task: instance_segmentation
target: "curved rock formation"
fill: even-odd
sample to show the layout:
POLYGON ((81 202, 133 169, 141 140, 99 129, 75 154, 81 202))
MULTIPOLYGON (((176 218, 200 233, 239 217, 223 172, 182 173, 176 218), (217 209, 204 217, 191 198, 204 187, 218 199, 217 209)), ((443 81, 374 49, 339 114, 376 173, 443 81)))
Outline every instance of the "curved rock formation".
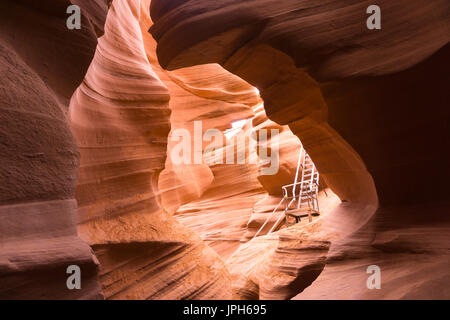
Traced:
POLYGON ((448 74, 448 63, 450 30, 446 22, 450 8, 448 1, 378 1, 383 13, 382 30, 368 30, 365 25, 367 8, 371 1, 243 1, 234 0, 215 2, 205 0, 167 1, 153 0, 150 11, 155 24, 150 31, 158 42, 157 52, 161 65, 169 70, 215 62, 257 87, 261 92, 267 114, 274 122, 288 126, 301 140, 328 185, 344 202, 333 212, 304 229, 283 231, 264 265, 267 276, 233 283, 237 297, 287 298, 336 298, 449 298, 450 294, 442 285, 448 281, 448 234, 450 223, 447 212, 450 206, 446 185, 450 175, 448 168, 450 156, 448 74), (381 290, 368 290, 363 279, 367 278, 366 269, 369 264, 379 265, 387 274, 386 286, 381 290), (289 250, 284 249, 286 236, 290 239, 289 250), (305 254, 303 250, 316 252, 311 255, 305 254), (286 259, 280 264, 280 254, 286 259), (414 260, 414 271, 409 268, 414 260), (280 266, 293 265, 291 269, 280 266), (358 281, 348 281, 352 277, 358 281))
POLYGON ((81 160, 76 196, 79 206, 79 233, 94 249, 100 263, 100 279, 105 297, 111 299, 206 299, 229 298, 231 292, 228 272, 215 252, 202 243, 200 239, 180 224, 164 209, 159 198, 158 177, 166 162, 167 138, 170 128, 169 91, 153 70, 146 53, 139 23, 140 11, 140 1, 114 1, 107 17, 104 36, 100 38, 94 58, 83 82, 72 97, 70 108, 70 122, 80 150, 81 160))
MULTIPOLYGON (((202 136, 209 129, 217 129, 223 131, 231 126, 232 122, 253 117, 252 106, 258 103, 259 99, 250 85, 244 81, 228 72, 216 64, 200 66, 169 72, 161 68, 156 57, 156 43, 147 30, 152 24, 148 10, 150 0, 141 1, 141 9, 140 22, 144 44, 148 59, 158 76, 168 88, 171 96, 170 107, 172 112, 170 117, 171 129, 168 139, 167 159, 165 164, 165 168, 161 173, 159 180, 159 188, 162 193, 162 200, 164 208, 173 214, 179 206, 199 198, 212 182, 214 176, 207 163, 195 163, 194 131, 195 121, 201 121, 201 128, 198 133, 202 136), (171 156, 173 149, 179 142, 174 139, 174 132, 180 129, 187 130, 192 138, 190 143, 191 149, 190 164, 174 164, 171 156)), ((208 142, 204 141, 200 147, 202 152, 207 147, 208 142)))
POLYGON ((83 29, 73 33, 66 28, 66 9, 71 3, 67 1, 11 1, 1 1, 0 6, 0 68, 2 76, 0 80, 0 280, 0 299, 95 299, 103 298, 97 278, 97 262, 89 246, 78 238, 76 227, 76 203, 74 196, 79 157, 76 145, 67 123, 66 114, 70 97, 81 81, 93 56, 97 40, 89 20, 83 15, 82 19, 83 29), (81 270, 82 290, 69 290, 65 283, 69 275, 65 272, 70 265, 78 265, 81 270))
MULTIPOLYGON (((283 214, 284 206, 277 206, 282 199, 282 187, 293 183, 295 178, 298 162, 299 152, 301 148, 301 144, 299 140, 291 131, 288 126, 282 126, 268 119, 264 111, 263 104, 258 106, 257 113, 253 121, 253 131, 256 133, 261 130, 266 130, 273 129, 278 130, 278 134, 271 137, 265 141, 259 141, 258 146, 267 148, 268 151, 275 147, 278 153, 278 169, 274 175, 259 175, 258 180, 269 194, 253 205, 252 214, 247 223, 247 231, 244 237, 250 240, 256 233, 270 215, 270 219, 266 226, 259 234, 262 235, 268 232, 281 214, 283 214), (278 211, 274 214, 270 214, 278 207, 278 211)), ((321 214, 325 214, 329 211, 328 207, 323 208, 322 204, 330 202, 336 205, 333 193, 329 189, 330 197, 327 196, 326 192, 319 197, 321 205, 321 214)), ((301 167, 298 175, 301 177, 301 167)), ((321 182, 321 191, 324 186, 321 182)))
MULTIPOLYGON (((247 224, 253 205, 266 193, 258 182, 259 165, 248 163, 257 156, 250 148, 249 144, 251 130, 245 128, 238 134, 245 135, 245 145, 240 145, 234 150, 245 152, 245 164, 226 164, 226 151, 233 148, 232 143, 237 144, 234 137, 227 139, 224 134, 235 121, 252 118, 255 116, 253 110, 261 100, 253 87, 238 77, 228 72, 215 63, 172 71, 163 70, 159 65, 156 55, 156 43, 147 31, 152 24, 148 11, 150 1, 141 1, 140 21, 147 56, 153 68, 170 91, 171 124, 165 169, 161 172, 158 182, 163 207, 168 211, 175 214, 176 219, 197 234, 224 259, 239 247, 242 235, 247 231, 247 224), (202 136, 208 129, 216 129, 222 132, 223 150, 216 150, 217 154, 222 154, 222 164, 208 163, 205 158, 204 164, 173 164, 171 157, 174 147, 179 141, 172 141, 174 132, 178 129, 188 130, 191 137, 195 135, 195 121, 201 121, 201 128, 199 132, 202 136)), ((203 153, 209 143, 205 140, 200 148, 203 153)), ((190 160, 194 163, 193 151, 190 160)), ((194 151, 193 140, 190 149, 194 151)))
POLYGON ((5 0, 0 3, 0 225, 0 299, 385 299, 450 298, 448 263, 449 259, 450 201, 446 187, 450 177, 449 40, 450 3, 446 0, 377 1, 382 11, 382 30, 366 29, 368 0, 221 0, 115 0, 5 0), (281 186, 292 182, 295 173, 300 141, 312 157, 326 183, 320 195, 321 215, 311 223, 305 222, 250 240, 280 199, 281 186), (210 129, 218 129, 223 146, 210 150, 204 140, 199 146, 191 139, 187 164, 176 160, 180 132, 202 136, 210 129), (279 152, 279 169, 274 176, 260 174, 266 165, 252 147, 256 146, 279 152), (68 30, 66 8, 73 3, 81 7, 82 29, 68 30), (366 283, 370 264, 381 268, 381 290, 369 290, 366 283), (67 283, 69 265, 81 267, 81 290, 70 290, 67 283), (254 133, 260 129, 277 129, 281 132, 265 141, 254 133), (241 162, 226 163, 226 153, 246 150, 241 162), (232 144, 238 136, 245 144, 232 144), (242 129, 233 128, 242 120, 242 129), (225 163, 211 162, 222 157, 225 163))

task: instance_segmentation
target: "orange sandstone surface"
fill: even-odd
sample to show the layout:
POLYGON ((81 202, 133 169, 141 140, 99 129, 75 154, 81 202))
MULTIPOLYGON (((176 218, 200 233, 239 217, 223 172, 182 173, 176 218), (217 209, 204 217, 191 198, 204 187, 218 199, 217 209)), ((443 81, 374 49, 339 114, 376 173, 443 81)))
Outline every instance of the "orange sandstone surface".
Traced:
POLYGON ((212 2, 207 0, 166 2, 161 0, 154 0, 149 8, 155 25, 149 30, 158 42, 157 53, 162 67, 171 70, 207 63, 216 63, 260 89, 268 118, 282 125, 287 125, 300 139, 317 166, 326 183, 342 201, 333 211, 308 225, 290 228, 257 240, 260 250, 250 241, 230 257, 233 291, 236 297, 312 299, 357 298, 361 299, 382 298, 449 298, 449 256, 450 230, 448 189, 450 150, 448 68, 450 30, 447 22, 450 9, 449 1, 378 1, 378 5, 383 8, 383 25, 381 31, 371 32, 366 28, 363 14, 371 1, 243 1, 235 0, 212 2), (387 271, 381 290, 368 290, 365 284, 367 278, 366 267, 373 264, 387 271), (245 260, 256 264, 243 271, 245 260))
POLYGON ((38 2, 4 0, 0 5, 0 281, 0 299, 449 299, 450 202, 447 185, 450 178, 449 27, 450 4, 447 0, 377 1, 383 11, 382 30, 367 31, 365 10, 371 1, 223 0, 47 0, 38 2), (294 181, 301 144, 306 149, 320 172, 319 217, 267 233, 283 210, 274 214, 258 237, 253 237, 282 198, 281 187, 294 181), (178 150, 178 134, 202 135, 216 128, 222 145, 211 153, 206 142, 189 141, 189 162, 178 163, 173 156, 178 150), (81 7, 83 27, 79 30, 66 29, 66 8, 73 3, 81 7), (67 290, 67 266, 78 265, 82 271, 82 290, 67 290), (382 268, 381 290, 368 290, 366 283, 370 264, 382 268), (272 175, 262 174, 267 167, 260 151, 278 154, 278 170, 272 175), (227 153, 244 155, 240 162, 227 163, 227 153), (257 134, 262 130, 278 130, 265 141, 257 134))

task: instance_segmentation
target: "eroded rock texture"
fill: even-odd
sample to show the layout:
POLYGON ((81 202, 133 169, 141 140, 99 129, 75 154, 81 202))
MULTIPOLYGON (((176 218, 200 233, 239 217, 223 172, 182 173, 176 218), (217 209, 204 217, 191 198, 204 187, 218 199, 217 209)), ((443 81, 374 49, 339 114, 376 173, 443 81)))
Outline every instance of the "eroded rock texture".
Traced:
MULTIPOLYGON (((10 13, 3 21, 5 27, 2 36, 5 83, 4 113, 2 144, 11 150, 10 158, 4 157, 2 188, 5 204, 2 208, 2 250, 5 284, 3 295, 8 298, 97 298, 102 296, 97 280, 97 262, 88 246, 77 237, 76 222, 81 238, 93 247, 100 264, 100 279, 104 296, 111 299, 132 298, 143 299, 174 298, 228 298, 232 296, 229 276, 217 254, 202 242, 198 235, 225 258, 236 250, 248 227, 248 222, 254 206, 266 193, 260 182, 260 164, 248 162, 258 156, 248 148, 252 130, 251 119, 242 130, 246 143, 235 150, 245 149, 244 164, 174 164, 169 156, 175 144, 171 139, 176 129, 185 129, 194 134, 194 121, 202 121, 201 134, 212 128, 225 132, 234 121, 255 118, 270 123, 257 105, 262 102, 253 87, 215 63, 168 73, 160 67, 156 57, 156 43, 147 31, 152 23, 148 13, 149 1, 121 1, 113 5, 108 15, 108 22, 104 27, 109 1, 94 1, 72 1, 82 7, 82 30, 70 31, 66 30, 65 9, 72 3, 45 1, 39 5, 30 1, 2 4, 10 13), (69 292, 65 286, 67 264, 80 265, 82 272, 82 291, 69 292), (26 19, 45 20, 41 28, 28 29, 13 23, 23 12, 26 19), (41 42, 45 44, 45 49, 33 50, 41 42), (97 41, 96 36, 101 36, 92 62, 97 41), (69 122, 66 115, 70 97, 69 122), (76 140, 76 144, 69 130, 68 122, 76 140), (61 49, 65 55, 54 56, 61 49), (29 136, 23 133, 31 129, 29 136), (76 200, 74 194, 77 179, 76 200)), ((223 156, 233 147, 223 133, 223 156)), ((285 165, 284 175, 293 169, 293 165, 285 165)), ((273 188, 273 183, 262 184, 268 190, 273 188)))
MULTIPOLYGON (((79 205, 79 230, 81 237, 93 247, 100 263, 100 279, 105 297, 111 299, 223 299, 231 297, 229 274, 216 253, 202 242, 200 238, 177 222, 164 207, 164 193, 160 196, 158 179, 166 163, 167 139, 171 126, 170 93, 150 64, 140 24, 140 18, 144 18, 148 11, 141 11, 141 1, 114 1, 108 14, 104 36, 100 38, 94 58, 83 82, 72 97, 70 109, 70 123, 77 140, 81 156, 80 170, 76 194, 79 205)), ((191 177, 194 184, 197 178, 194 170, 191 177)), ((183 181, 176 181, 175 188, 183 181)))
POLYGON ((242 2, 238 0, 218 1, 197 0, 173 1, 153 0, 150 10, 155 25, 149 30, 158 42, 157 53, 162 66, 170 70, 215 62, 260 89, 268 117, 281 125, 288 125, 300 139, 328 185, 344 202, 331 213, 307 226, 282 230, 269 251, 261 238, 250 242, 231 258, 235 297, 284 298, 449 298, 448 250, 450 225, 448 188, 450 151, 448 66, 450 29, 447 22, 450 9, 449 1, 378 1, 382 11, 382 30, 370 31, 365 26, 367 8, 371 1, 291 1, 259 0, 242 2), (378 264, 387 276, 381 290, 368 290, 365 283, 367 265, 378 264), (259 263, 260 274, 239 270, 238 266, 250 259, 259 263), (255 253, 259 245, 264 255, 255 253))
MULTIPOLYGON (((446 186, 450 177, 449 65, 449 4, 448 0, 378 1, 382 11, 382 30, 368 31, 365 25, 368 0, 281 0, 152 0, 81 0, 2 1, 0 5, 0 289, 0 298, 81 299, 291 299, 450 298, 449 285, 450 201, 446 186), (293 182, 301 142, 312 157, 326 183, 320 195, 322 215, 311 223, 302 223, 250 240, 280 199, 281 186, 293 182), (221 130, 223 157, 229 150, 246 151, 242 163, 176 163, 172 156, 178 145, 174 139, 181 129, 192 136, 196 131, 195 121, 202 121, 200 135, 213 128, 221 130), (279 146, 280 168, 274 176, 262 175, 257 153, 249 147, 250 142, 267 147, 279 146), (77 3, 83 13, 81 30, 66 29, 66 7, 77 3), (75 264, 82 268, 82 290, 68 290, 66 267, 75 264), (368 290, 366 268, 375 263, 382 271, 381 290, 368 290), (248 120, 240 132, 246 144, 235 147, 226 132, 237 120, 248 120), (281 133, 264 142, 251 139, 257 129, 277 129, 281 133)), ((191 140, 191 162, 196 161, 195 143, 191 140)), ((199 154, 206 150, 207 143, 201 144, 199 154)))
MULTIPOLYGON (((70 97, 80 83, 93 56, 97 40, 90 20, 83 14, 82 21, 84 28, 78 32, 71 32, 66 27, 66 8, 72 3, 65 1, 1 1, 0 9, 0 215, 0 299, 90 299, 103 298, 97 278, 97 262, 90 247, 77 236, 76 213, 77 205, 74 197, 79 157, 75 141, 69 129, 66 114, 70 97), (77 265, 82 269, 82 290, 69 290, 66 285, 66 268, 70 265, 77 265)), ((100 27, 102 23, 100 16, 97 21, 100 27)))
MULTIPOLYGON (((140 19, 144 42, 148 58, 153 68, 170 92, 171 123, 165 168, 159 176, 159 188, 162 194, 162 204, 166 210, 174 214, 178 221, 200 235, 202 239, 225 259, 239 247, 243 236, 247 232, 250 215, 256 202, 266 195, 266 191, 257 180, 261 177, 257 151, 250 147, 251 133, 256 130, 257 119, 263 122, 268 119, 261 110, 261 100, 253 87, 238 77, 228 72, 215 63, 172 71, 162 70, 156 56, 156 43, 147 31, 152 24, 148 12, 149 1, 143 1, 140 19), (171 154, 178 141, 172 141, 174 133, 178 129, 186 129, 194 138, 195 130, 195 121, 201 122, 201 136, 209 129, 216 129, 222 132, 221 138, 223 146, 216 154, 215 161, 220 159, 222 163, 210 163, 205 159, 204 164, 173 164, 171 154), (224 133, 230 128, 233 122, 246 119, 250 120, 238 134, 244 137, 245 143, 239 145, 237 136, 226 138, 224 133), (234 164, 227 163, 226 156, 231 149, 235 149, 234 164), (244 156, 243 163, 237 163, 237 155, 240 151, 244 156)), ((193 141, 191 141, 191 163, 195 160, 193 141)), ((210 141, 204 141, 200 149, 204 152, 210 141)), ((282 158, 286 163, 291 160, 287 156, 284 152, 282 158)), ((289 149, 288 144, 283 144, 282 149, 289 149)), ((286 171, 293 168, 283 165, 286 171)), ((297 138, 291 134, 294 139, 298 142, 297 138)))

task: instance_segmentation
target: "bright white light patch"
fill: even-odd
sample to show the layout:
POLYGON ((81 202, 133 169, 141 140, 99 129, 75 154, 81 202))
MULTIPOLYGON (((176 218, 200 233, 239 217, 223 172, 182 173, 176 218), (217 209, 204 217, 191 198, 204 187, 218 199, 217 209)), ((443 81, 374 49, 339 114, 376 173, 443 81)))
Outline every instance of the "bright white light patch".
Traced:
POLYGON ((245 119, 243 120, 239 120, 232 123, 232 128, 241 128, 239 129, 243 128, 247 120, 245 119))
POLYGON ((232 128, 225 131, 224 134, 225 135, 227 139, 229 139, 235 135, 243 128, 247 121, 246 119, 242 120, 239 120, 232 123, 232 128))
POLYGON ((254 87, 255 94, 256 93, 259 97, 260 93, 260 92, 258 88, 254 87))

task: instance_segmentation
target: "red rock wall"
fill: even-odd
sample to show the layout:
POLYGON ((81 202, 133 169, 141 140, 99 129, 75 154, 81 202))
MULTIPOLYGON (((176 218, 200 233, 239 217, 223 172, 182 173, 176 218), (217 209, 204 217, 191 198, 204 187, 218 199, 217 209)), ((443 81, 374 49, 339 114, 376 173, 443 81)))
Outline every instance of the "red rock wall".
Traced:
POLYGON ((0 80, 0 281, 0 299, 97 299, 103 297, 97 278, 97 262, 90 247, 78 237, 76 227, 77 204, 74 196, 79 158, 77 147, 68 125, 66 115, 70 97, 81 81, 93 56, 97 40, 90 21, 82 16, 83 29, 78 32, 71 32, 66 27, 66 9, 71 3, 67 1, 42 1, 38 3, 30 1, 1 1, 0 6, 0 68, 2 76, 0 80), (67 274, 65 269, 70 265, 78 265, 81 269, 82 290, 69 290, 66 285, 67 274))
MULTIPOLYGON (((449 153, 448 63, 450 30, 445 22, 449 13, 449 1, 381 1, 377 3, 382 9, 382 31, 367 31, 365 9, 372 3, 368 1, 223 1, 180 1, 168 3, 160 0, 154 0, 150 9, 155 25, 149 30, 158 42, 157 52, 162 66, 170 70, 205 63, 216 62, 260 89, 268 117, 281 125, 288 125, 300 139, 327 183, 344 202, 333 212, 307 227, 282 232, 258 270, 249 273, 231 270, 234 278, 234 291, 237 297, 284 298, 384 298, 441 298, 450 296, 444 283, 448 283, 448 268, 444 267, 448 260, 449 200, 447 189, 449 153), (368 290, 363 279, 367 279, 366 266, 376 264, 388 273, 384 290, 368 290)), ((229 260, 239 259, 239 252, 229 260)))
POLYGON ((82 7, 82 30, 68 31, 65 25, 67 3, 21 1, 16 3, 1 4, 11 13, 3 18, 5 47, 2 56, 6 76, 4 102, 21 110, 15 118, 7 108, 2 115, 6 120, 3 127, 5 146, 13 151, 3 158, 2 203, 2 232, 6 246, 2 253, 11 263, 5 264, 4 278, 7 284, 3 295, 8 298, 90 298, 102 296, 97 281, 97 259, 100 264, 100 279, 104 296, 111 299, 130 298, 231 298, 229 277, 217 255, 189 230, 183 228, 182 223, 204 238, 220 253, 228 255, 238 247, 240 238, 247 231, 247 223, 254 203, 265 193, 257 179, 259 165, 174 165, 167 156, 171 150, 169 129, 186 128, 192 133, 193 121, 202 120, 203 132, 210 128, 228 129, 233 121, 253 117, 252 107, 260 102, 252 86, 215 64, 168 72, 159 67, 155 52, 156 43, 147 32, 151 22, 148 12, 149 1, 128 1, 115 3, 108 14, 108 23, 103 25, 107 15, 107 1, 73 1, 82 7), (81 265, 83 291, 69 292, 65 286, 67 264, 81 265), (42 28, 30 28, 26 24, 19 26, 14 22, 22 15, 34 23, 41 22, 42 28), (78 238, 75 223, 81 238, 93 247, 97 258, 93 256, 90 248, 78 238), (38 110, 37 120, 26 120, 36 115, 27 109, 38 110), (170 216, 184 203, 175 220, 170 216), (195 207, 196 215, 186 215, 190 207, 195 207), (51 291, 40 292, 50 282, 51 291), (65 117, 70 99, 69 120, 65 117), (23 134, 31 127, 33 132, 28 136, 23 134), (229 247, 229 238, 238 239, 229 247), (55 57, 59 49, 64 55, 55 57), (53 280, 49 279, 55 274, 60 274, 53 280), (98 46, 96 36, 101 36, 98 46))
POLYGON ((447 0, 379 1, 382 12, 382 30, 370 31, 365 28, 366 10, 371 1, 226 0, 222 1, 194 0, 115 0, 108 12, 109 0, 38 1, 23 0, 0 3, 0 232, 0 299, 218 299, 222 298, 253 299, 383 299, 449 298, 448 246, 450 201, 447 190, 450 157, 448 73, 450 4, 447 0), (203 120, 203 132, 208 128, 228 129, 233 121, 253 117, 253 127, 244 128, 248 140, 253 128, 280 128, 280 170, 276 176, 260 176, 258 165, 175 165, 168 156, 175 145, 169 140, 175 129, 186 128, 192 133, 194 120, 203 120), (249 239, 278 199, 280 187, 294 176, 299 142, 292 133, 299 137, 330 188, 343 202, 338 207, 336 195, 322 196, 325 212, 312 223, 296 225, 242 244, 240 240, 249 239), (65 9, 72 3, 80 5, 83 14, 81 30, 67 30, 65 9), (66 268, 74 263, 82 269, 82 290, 68 290, 66 268), (373 264, 381 266, 382 290, 368 290, 366 267, 373 264), (254 111, 259 100, 251 85, 259 88, 266 112, 254 111))
POLYGON ((114 1, 107 17, 104 36, 100 38, 94 58, 83 82, 72 97, 70 108, 70 123, 80 149, 81 159, 76 195, 79 205, 79 235, 92 246, 100 263, 100 281, 106 299, 223 299, 231 297, 229 274, 215 252, 204 244, 196 235, 178 223, 164 207, 158 188, 159 173, 164 169, 166 160, 167 138, 171 127, 169 102, 171 97, 168 89, 153 70, 147 56, 139 22, 141 12, 140 1, 114 1))

